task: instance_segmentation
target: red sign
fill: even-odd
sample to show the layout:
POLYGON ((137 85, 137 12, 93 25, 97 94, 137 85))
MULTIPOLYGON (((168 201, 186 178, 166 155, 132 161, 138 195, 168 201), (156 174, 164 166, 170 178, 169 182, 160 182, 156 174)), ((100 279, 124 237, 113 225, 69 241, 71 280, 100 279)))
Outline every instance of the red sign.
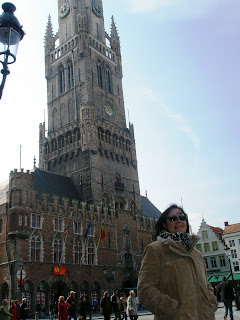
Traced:
POLYGON ((24 285, 24 279, 20 280, 19 278, 18 281, 18 285, 21 285, 19 284, 24 285))
POLYGON ((58 275, 63 275, 65 276, 67 272, 67 267, 59 266, 53 266, 53 274, 58 275))

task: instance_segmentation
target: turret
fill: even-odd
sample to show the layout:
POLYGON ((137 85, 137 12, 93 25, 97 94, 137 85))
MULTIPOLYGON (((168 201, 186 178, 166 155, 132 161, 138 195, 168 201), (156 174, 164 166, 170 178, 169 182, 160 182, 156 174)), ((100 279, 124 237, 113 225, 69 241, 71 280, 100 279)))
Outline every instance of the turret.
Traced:
POLYGON ((51 17, 49 14, 45 35, 45 39, 44 37, 45 43, 45 75, 46 77, 49 75, 50 69, 50 53, 54 50, 55 44, 55 37, 54 39, 52 24, 51 17))
POLYGON ((112 15, 111 22, 111 34, 110 38, 111 48, 118 54, 116 55, 120 55, 120 40, 116 26, 114 19, 114 18, 112 15))

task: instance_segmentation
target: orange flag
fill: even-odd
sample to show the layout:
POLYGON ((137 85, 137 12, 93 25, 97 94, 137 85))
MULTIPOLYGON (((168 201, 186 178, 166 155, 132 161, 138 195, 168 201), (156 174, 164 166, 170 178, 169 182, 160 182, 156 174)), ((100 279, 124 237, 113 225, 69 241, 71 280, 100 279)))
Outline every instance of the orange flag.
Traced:
POLYGON ((105 233, 104 226, 102 226, 100 233, 100 239, 104 239, 106 235, 105 233))

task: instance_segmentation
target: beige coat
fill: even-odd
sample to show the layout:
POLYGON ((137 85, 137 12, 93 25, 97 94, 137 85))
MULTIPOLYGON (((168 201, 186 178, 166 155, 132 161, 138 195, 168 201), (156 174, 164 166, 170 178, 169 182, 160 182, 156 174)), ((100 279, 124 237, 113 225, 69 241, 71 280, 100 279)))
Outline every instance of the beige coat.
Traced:
POLYGON ((164 239, 158 240, 148 245, 145 250, 139 275, 138 284, 138 296, 141 304, 155 315, 155 320, 211 320, 215 319, 214 313, 217 308, 217 302, 210 285, 207 280, 205 264, 200 253, 194 246, 199 238, 194 235, 189 251, 187 251, 184 246, 169 239, 164 239))

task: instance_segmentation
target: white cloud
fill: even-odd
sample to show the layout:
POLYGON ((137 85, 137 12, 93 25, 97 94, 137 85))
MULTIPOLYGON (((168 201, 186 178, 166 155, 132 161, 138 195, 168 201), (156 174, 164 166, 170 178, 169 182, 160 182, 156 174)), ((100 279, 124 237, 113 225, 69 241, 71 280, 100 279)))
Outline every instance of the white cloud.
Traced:
POLYGON ((200 143, 199 139, 191 127, 187 122, 187 121, 184 117, 184 116, 176 112, 171 108, 165 104, 161 103, 161 95, 148 88, 145 88, 140 90, 143 96, 144 95, 146 99, 147 97, 147 101, 151 101, 158 105, 159 108, 159 102, 161 108, 164 112, 168 118, 174 122, 177 129, 185 134, 192 143, 197 154, 200 150, 200 143))

